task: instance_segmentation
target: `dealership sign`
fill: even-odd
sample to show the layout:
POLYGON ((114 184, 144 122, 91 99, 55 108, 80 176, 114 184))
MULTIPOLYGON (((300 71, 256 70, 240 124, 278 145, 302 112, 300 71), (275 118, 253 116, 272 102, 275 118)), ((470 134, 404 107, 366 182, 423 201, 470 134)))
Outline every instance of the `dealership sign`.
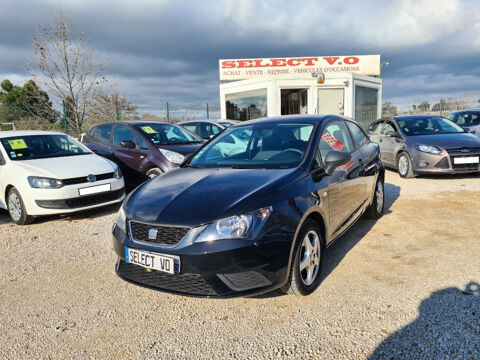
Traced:
POLYGON ((258 77, 286 77, 291 76, 296 78, 301 77, 311 77, 313 73, 323 73, 327 76, 332 73, 355 73, 365 75, 380 75, 380 55, 362 55, 358 56, 339 56, 317 57, 274 58, 250 59, 237 59, 219 60, 219 73, 221 81, 240 80, 258 77))

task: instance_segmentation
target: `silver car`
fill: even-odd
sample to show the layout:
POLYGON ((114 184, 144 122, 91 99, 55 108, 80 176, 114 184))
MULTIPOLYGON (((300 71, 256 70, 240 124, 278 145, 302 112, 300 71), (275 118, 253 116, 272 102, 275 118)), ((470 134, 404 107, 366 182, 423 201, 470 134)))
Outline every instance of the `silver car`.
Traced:
POLYGON ((468 130, 471 133, 476 135, 480 137, 480 109, 468 109, 460 111, 451 113, 445 117, 463 128, 468 130))
POLYGON ((385 166, 397 169, 401 177, 410 178, 418 174, 461 173, 469 173, 480 172, 480 138, 466 131, 454 123, 442 117, 429 115, 409 115, 407 116, 398 116, 391 119, 380 119, 369 126, 369 135, 371 140, 379 144, 381 153, 381 159, 385 166))

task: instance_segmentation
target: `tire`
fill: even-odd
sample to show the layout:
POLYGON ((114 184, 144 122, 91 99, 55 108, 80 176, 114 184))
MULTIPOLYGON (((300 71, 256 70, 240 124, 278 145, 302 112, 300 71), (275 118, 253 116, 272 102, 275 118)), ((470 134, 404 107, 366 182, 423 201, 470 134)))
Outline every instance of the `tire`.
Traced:
POLYGON ((157 167, 149 169, 146 173, 146 177, 150 179, 151 179, 164 173, 163 172, 160 168, 157 167))
POLYGON ((371 219, 378 219, 383 216, 385 194, 384 189, 384 178, 379 176, 375 185, 374 196, 371 205, 367 208, 366 212, 366 216, 371 219))
POLYGON ((35 218, 27 214, 22 198, 19 193, 17 189, 13 187, 9 191, 7 195, 7 206, 10 217, 13 222, 18 225, 25 225, 29 224, 33 222, 35 218))
POLYGON ((320 283, 321 277, 321 271, 325 246, 324 240, 320 228, 316 222, 312 220, 307 220, 302 226, 297 237, 292 257, 290 272, 288 282, 280 289, 285 293, 295 295, 300 295, 305 296, 310 294, 317 288, 320 283), (306 266, 303 270, 299 270, 304 263, 306 266), (310 249, 306 245, 310 242, 310 249), (307 255, 310 251, 311 256, 307 255), (309 277, 309 269, 311 271, 309 277))
POLYGON ((409 156, 406 152, 402 152, 397 158, 397 168, 399 175, 403 178, 412 178, 416 176, 413 172, 412 167, 411 160, 409 156))

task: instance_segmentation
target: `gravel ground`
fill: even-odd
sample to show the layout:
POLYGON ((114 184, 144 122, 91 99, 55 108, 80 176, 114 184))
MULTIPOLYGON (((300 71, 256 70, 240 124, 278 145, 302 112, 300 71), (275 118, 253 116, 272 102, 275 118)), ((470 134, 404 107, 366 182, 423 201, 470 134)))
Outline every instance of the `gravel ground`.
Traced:
POLYGON ((10 223, 6 212, 0 211, 0 243, 2 250, 0 265, 0 359, 36 358, 139 358, 246 359, 261 358, 340 359, 480 359, 480 242, 479 229, 480 207, 480 180, 479 176, 430 178, 403 180, 394 172, 386 172, 387 210, 385 216, 377 222, 362 219, 329 249, 323 273, 324 281, 315 293, 307 297, 284 296, 276 293, 254 298, 215 300, 183 297, 145 289, 122 281, 114 273, 115 256, 111 248, 111 230, 116 208, 91 211, 70 217, 42 219, 27 227, 19 227, 10 223))

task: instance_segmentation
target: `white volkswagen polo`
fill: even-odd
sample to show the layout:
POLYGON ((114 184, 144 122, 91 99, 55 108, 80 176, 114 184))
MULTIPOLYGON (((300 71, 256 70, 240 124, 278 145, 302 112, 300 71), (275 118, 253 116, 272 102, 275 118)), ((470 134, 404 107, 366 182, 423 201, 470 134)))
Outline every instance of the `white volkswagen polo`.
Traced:
POLYGON ((20 225, 31 223, 35 217, 44 215, 69 213, 120 202, 124 199, 124 182, 121 172, 116 164, 102 157, 96 155, 80 143, 65 134, 42 131, 1 131, 0 136, 0 208, 7 209, 13 222, 20 225))

